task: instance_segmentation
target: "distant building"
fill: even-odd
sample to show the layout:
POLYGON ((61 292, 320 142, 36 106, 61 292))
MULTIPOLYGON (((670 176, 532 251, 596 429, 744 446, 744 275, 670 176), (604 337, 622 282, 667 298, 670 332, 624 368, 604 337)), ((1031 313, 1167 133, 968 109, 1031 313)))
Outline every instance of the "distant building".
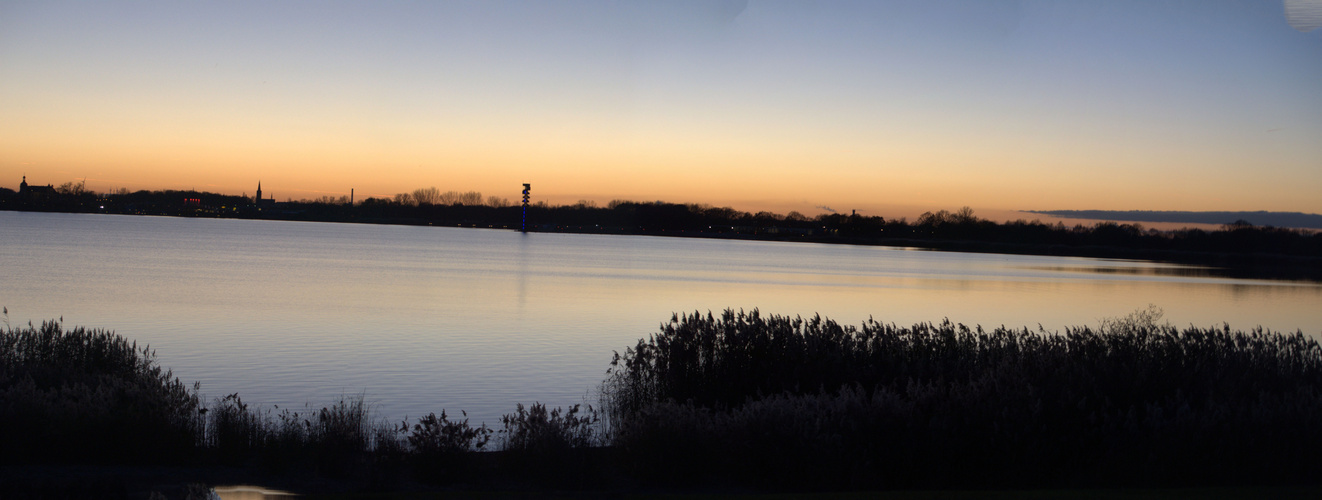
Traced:
POLYGON ((52 185, 40 186, 30 186, 26 181, 26 176, 23 177, 18 193, 21 199, 38 200, 43 200, 54 196, 57 193, 52 185))
POLYGON ((260 206, 273 206, 275 203, 273 196, 269 199, 263 198, 262 194, 262 190, 260 181, 259 181, 254 199, 254 204, 260 206))

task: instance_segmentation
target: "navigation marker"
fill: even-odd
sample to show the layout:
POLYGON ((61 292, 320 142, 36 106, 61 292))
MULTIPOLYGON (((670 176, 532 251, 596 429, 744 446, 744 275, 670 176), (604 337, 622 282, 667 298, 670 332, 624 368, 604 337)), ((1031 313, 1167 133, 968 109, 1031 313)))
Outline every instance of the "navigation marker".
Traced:
POLYGON ((522 193, 522 221, 521 232, 527 233, 527 212, 529 204, 530 192, 530 183, 524 183, 522 193))

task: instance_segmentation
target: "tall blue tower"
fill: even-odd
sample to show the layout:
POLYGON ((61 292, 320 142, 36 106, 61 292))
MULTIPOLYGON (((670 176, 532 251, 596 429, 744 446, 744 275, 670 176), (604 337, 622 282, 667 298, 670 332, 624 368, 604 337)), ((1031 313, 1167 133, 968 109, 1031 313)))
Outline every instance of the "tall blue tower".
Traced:
POLYGON ((521 231, 525 233, 527 232, 527 212, 529 204, 530 194, 530 183, 523 183, 522 200, 522 222, 521 231))

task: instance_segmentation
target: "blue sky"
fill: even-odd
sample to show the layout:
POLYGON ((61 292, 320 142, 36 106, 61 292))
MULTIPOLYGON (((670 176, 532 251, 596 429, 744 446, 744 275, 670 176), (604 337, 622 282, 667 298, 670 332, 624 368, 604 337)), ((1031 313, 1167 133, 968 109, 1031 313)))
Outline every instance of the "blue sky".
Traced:
POLYGON ((17 184, 19 176, 54 184, 82 178, 95 190, 183 188, 250 194, 258 179, 280 199, 356 193, 385 196, 426 186, 514 197, 524 181, 548 201, 655 199, 810 213, 823 205, 888 215, 969 205, 983 212, 1015 209, 1272 210, 1322 212, 1322 31, 1291 28, 1281 1, 953 1, 779 2, 754 0, 703 2, 4 2, 0 16, 0 185, 17 184))

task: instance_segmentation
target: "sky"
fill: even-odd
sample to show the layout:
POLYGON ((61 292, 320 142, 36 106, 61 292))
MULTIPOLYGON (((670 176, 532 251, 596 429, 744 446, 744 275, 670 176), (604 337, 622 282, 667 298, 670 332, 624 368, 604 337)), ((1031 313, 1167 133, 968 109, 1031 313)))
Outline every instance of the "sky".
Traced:
POLYGON ((870 1, 372 1, 81 2, 4 0, 0 4, 0 186, 16 189, 21 178, 40 185, 86 180, 89 190, 188 189, 252 196, 258 182, 279 200, 348 195, 385 197, 427 186, 517 199, 524 182, 532 184, 533 199, 568 205, 578 200, 659 200, 812 215, 832 210, 893 217, 968 206, 983 214, 1015 210, 1259 210, 1322 213, 1322 33, 1322 0, 870 1))

